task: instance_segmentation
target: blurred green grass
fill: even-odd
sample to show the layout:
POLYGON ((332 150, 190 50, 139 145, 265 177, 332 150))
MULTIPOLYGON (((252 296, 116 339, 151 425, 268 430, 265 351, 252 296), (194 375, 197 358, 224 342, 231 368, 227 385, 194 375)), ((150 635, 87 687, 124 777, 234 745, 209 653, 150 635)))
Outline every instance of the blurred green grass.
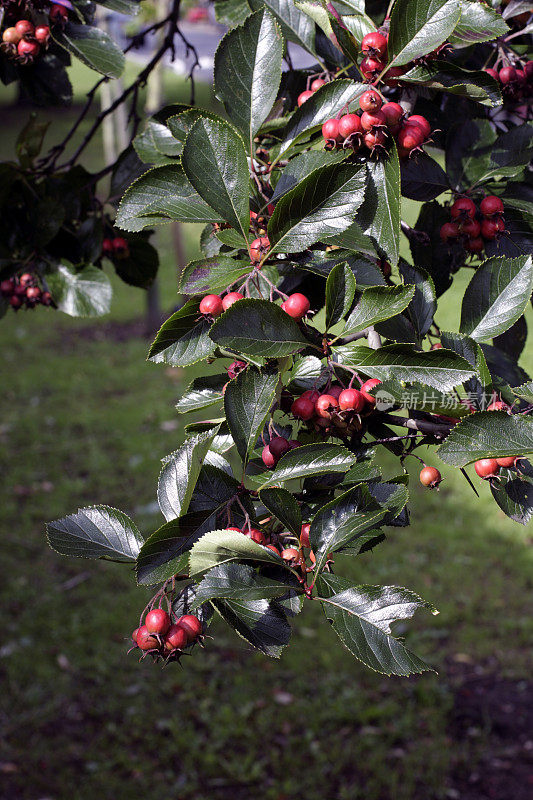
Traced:
MULTIPOLYGON (((491 500, 488 487, 482 484, 478 500, 457 471, 443 470, 446 480, 437 494, 412 484, 412 527, 391 530, 388 542, 358 560, 338 558, 338 571, 361 582, 406 585, 440 607, 439 617, 420 614, 405 632, 407 643, 440 671, 405 680, 390 679, 365 670, 343 649, 313 606, 295 621, 292 645, 277 662, 258 655, 217 622, 205 650, 165 671, 126 655, 128 637, 149 594, 135 585, 131 568, 106 563, 62 559, 45 546, 44 522, 99 501, 130 513, 146 533, 163 522, 154 505, 159 460, 180 443, 180 422, 172 407, 185 383, 203 367, 178 371, 145 362, 148 341, 129 333, 144 311, 144 294, 114 280, 115 296, 110 318, 92 322, 73 320, 47 309, 7 316, 0 324, 2 394, 0 402, 1 530, 0 594, 4 611, 0 653, 2 679, 0 785, 6 798, 107 799, 154 798, 164 793, 186 800, 242 799, 257 795, 267 800, 335 798, 339 800, 434 800, 449 797, 450 772, 480 758, 490 736, 490 723, 467 741, 455 741, 449 727, 455 689, 463 674, 479 670, 520 679, 529 677, 527 645, 532 626, 526 603, 532 572, 527 530, 508 521, 491 500)), ((160 283, 163 306, 169 310, 176 300, 176 265, 168 228, 157 232, 162 260, 160 283)), ((438 320, 444 328, 457 329, 460 291, 470 276, 465 273, 444 299, 438 320)), ((197 226, 185 227, 188 259, 197 253, 197 226)), ((186 89, 174 78, 167 99, 175 102, 186 89)), ((11 128, 22 112, 2 108, 11 128)), ((96 141, 86 163, 98 157, 100 144, 96 141)), ((61 127, 72 112, 52 116, 61 127)), ((522 363, 531 367, 531 345, 522 363)), ((406 213, 416 216, 416 203, 406 213)))

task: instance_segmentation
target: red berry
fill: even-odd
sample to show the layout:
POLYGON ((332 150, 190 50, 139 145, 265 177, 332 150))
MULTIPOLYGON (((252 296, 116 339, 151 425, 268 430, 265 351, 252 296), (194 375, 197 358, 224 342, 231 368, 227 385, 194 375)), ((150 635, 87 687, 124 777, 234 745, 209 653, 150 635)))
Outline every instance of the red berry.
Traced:
POLYGON ((458 226, 454 223, 448 222, 443 224, 440 230, 440 237, 443 242, 446 242, 450 239, 456 239, 459 235, 459 231, 458 226))
POLYGON ((426 466, 421 470, 419 478, 421 483, 425 486, 432 489, 438 486, 442 479, 440 472, 434 467, 426 466))
POLYGON ((476 207, 472 200, 466 197, 462 197, 457 199, 450 208, 450 214, 453 220, 454 219, 469 217, 474 218, 476 211, 476 207))
POLYGON ((243 299, 245 297, 241 293, 237 292, 229 292, 222 300, 222 304, 223 310, 226 310, 236 302, 243 299))
POLYGON ((107 256, 111 255, 113 252, 113 243, 112 239, 108 238, 104 238, 102 244, 102 253, 107 256))
POLYGON ((361 127, 366 131, 371 131, 386 126, 386 118, 382 111, 378 110, 373 112, 363 112, 361 119, 361 127))
POLYGON ((270 245, 269 239, 267 236, 263 236, 256 239, 251 243, 250 250, 250 255, 253 262, 260 262, 265 254, 269 251, 270 245))
POLYGON ((345 410, 354 411, 358 413, 364 408, 365 402, 365 398, 359 390, 353 389, 347 389, 342 391, 338 400, 339 406, 341 410, 345 410))
POLYGON ((34 304, 40 299, 41 295, 41 289, 36 286, 29 286, 26 291, 26 296, 27 300, 34 304))
POLYGON ((169 629, 171 622, 169 614, 162 609, 153 609, 146 615, 144 628, 150 633, 164 635, 169 629))
POLYGON ((484 247, 484 241, 479 236, 478 238, 468 239, 463 243, 464 249, 473 254, 477 254, 483 251, 484 247))
POLYGON ((516 79, 517 83, 521 86, 525 86, 527 83, 527 76, 524 70, 522 69, 516 69, 516 79))
POLYGON ((297 99, 297 103, 299 107, 303 105, 313 94, 313 91, 308 90, 303 92, 299 95, 297 99))
POLYGON ((47 291, 42 293, 41 302, 43 305, 50 306, 52 303, 52 296, 51 296, 50 292, 47 291))
POLYGON ((493 78, 499 82, 499 75, 497 71, 492 68, 488 68, 484 71, 488 74, 493 78))
POLYGON ((19 282, 20 286, 26 287, 32 285, 34 280, 33 275, 30 273, 23 273, 19 278, 19 282))
POLYGON ((506 85, 512 82, 515 82, 517 77, 516 73, 516 69, 510 66, 507 66, 502 68, 499 72, 499 78, 502 84, 506 85))
POLYGON ((17 51, 19 56, 29 58, 34 58, 38 55, 40 48, 39 44, 35 42, 24 40, 26 39, 21 39, 17 46, 17 51))
POLYGON ((310 306, 309 300, 302 293, 294 293, 287 298, 282 305, 283 310, 290 316, 296 320, 300 320, 308 313, 310 306))
POLYGON ((487 458, 476 461, 474 465, 474 468, 479 477, 485 479, 497 476, 500 470, 500 466, 498 464, 496 459, 487 458))
POLYGON ((151 634, 146 627, 146 625, 142 625, 137 631, 136 644, 143 650, 151 650, 159 647, 159 643, 156 637, 151 634))
POLYGON ((0 292, 4 295, 11 295, 14 289, 15 283, 13 279, 8 279, 0 282, 0 292))
POLYGON ((495 459, 497 463, 500 467, 509 468, 514 467, 517 459, 517 457, 504 457, 495 459))
POLYGON ((50 37, 50 30, 48 26, 44 25, 36 27, 34 35, 36 40, 41 44, 46 44, 50 37))
POLYGON ((8 27, 3 31, 2 38, 3 42, 10 44, 18 44, 22 36, 15 27, 8 27))
POLYGON ((165 650, 170 651, 183 649, 187 646, 189 639, 185 629, 177 624, 173 624, 169 629, 164 641, 165 650))
POLYGON ((367 403, 374 406, 376 401, 374 396, 369 393, 372 389, 381 384, 381 380, 375 378, 371 378, 364 382, 360 389, 360 391, 364 398, 367 403))
POLYGON ((312 389, 314 390, 307 390, 302 393, 301 397, 306 398, 310 398, 314 404, 320 395, 320 392, 317 390, 312 389))
POLYGON ((313 80, 310 86, 311 91, 314 92, 326 84, 326 81, 322 79, 318 78, 314 80, 313 80))
POLYGON ((289 442, 283 437, 275 437, 270 440, 269 447, 270 451, 276 460, 286 453, 290 448, 289 442))
POLYGON ((320 395, 315 404, 315 410, 318 416, 324 419, 331 419, 332 414, 339 408, 339 404, 336 398, 328 394, 320 395))
POLYGON ((500 400, 494 400, 487 406, 487 411, 509 411, 509 406, 504 401, 500 400))
POLYGON ((505 230, 505 224, 501 218, 495 219, 483 219, 481 226, 481 236, 486 240, 494 240, 497 236, 497 235, 505 230))
POLYGON ((339 131, 339 120, 333 118, 329 118, 322 126, 322 134, 323 138, 327 140, 340 141, 341 137, 339 131))
POLYGON ((303 547, 310 547, 309 533, 310 531, 310 524, 306 523, 301 526, 300 542, 303 547))
POLYGON ((378 111, 383 106, 383 101, 380 95, 374 90, 369 90, 361 95, 359 102, 360 108, 364 112, 378 111))
POLYGON ((29 35, 33 35, 34 31, 34 25, 28 20, 20 20, 15 24, 15 29, 21 38, 29 35))
POLYGON ((270 544, 265 545, 265 546, 279 556, 281 555, 280 552, 278 548, 271 544, 270 544))
POLYGON ((431 345, 430 350, 432 351, 440 349, 444 348, 443 347, 442 343, 438 342, 431 345))
POLYGON ((23 302, 20 296, 14 294, 9 298, 9 302, 11 306, 15 309, 17 309, 21 307, 23 302))
POLYGON ((402 127, 398 133, 397 138, 398 146, 403 149, 409 152, 419 147, 423 144, 425 138, 422 130, 420 126, 412 125, 408 125, 404 122, 402 127))
POLYGON ((281 555, 283 560, 291 562, 295 560, 300 560, 300 554, 298 550, 294 548, 287 548, 282 550, 281 555))
POLYGON ((345 139, 352 135, 361 131, 361 120, 359 116, 355 114, 347 114, 340 118, 338 128, 339 136, 343 139, 345 139))
POLYGON ((467 217, 464 221, 460 221, 458 226, 462 234, 474 239, 480 236, 481 227, 477 220, 467 217))
POLYGON ((248 531, 244 531, 245 535, 256 543, 260 544, 264 544, 265 539, 262 532, 257 529, 253 528, 248 531))
POLYGON ((202 633, 202 624, 196 616, 192 615, 185 615, 177 620, 177 625, 187 633, 188 639, 191 642, 197 639, 202 633))
POLYGON ((401 105, 395 102, 387 102, 380 108, 385 117, 386 123, 389 127, 395 127, 401 122, 405 114, 405 113, 401 105))
POLYGON ((132 633, 131 637, 133 642, 136 644, 137 644, 137 636, 140 629, 141 628, 136 628, 132 633))
POLYGON ((373 56, 379 58, 385 57, 387 52, 387 42, 388 44, 387 36, 376 31, 366 34, 363 38, 361 44, 361 49, 364 54, 368 56, 373 56))
POLYGON ((386 64, 382 61, 369 57, 365 57, 359 66, 359 68, 363 76, 367 80, 371 80, 378 76, 385 68, 386 64))
POLYGON ((524 71, 526 75, 526 77, 528 81, 532 81, 533 79, 533 61, 529 60, 524 66, 524 71))
POLYGON ((202 314, 208 314, 215 317, 220 315, 223 310, 223 304, 221 298, 217 295, 212 294, 204 296, 200 303, 199 309, 202 314))
POLYGON ((311 398, 302 396, 294 401, 291 407, 291 412, 294 417, 307 421, 311 419, 315 414, 315 403, 311 398))
POLYGON ((496 196, 491 195, 484 197, 480 204, 480 210, 483 215, 489 217, 494 216, 499 214, 503 214, 504 210, 504 205, 501 199, 496 196))
POLYGON ((112 244, 113 252, 120 258, 124 258, 129 256, 129 247, 128 243, 126 239, 122 237, 114 237, 112 240, 112 244))
POLYGON ((384 130, 378 130, 371 132, 365 133, 363 137, 363 141, 366 147, 371 150, 374 150, 374 148, 384 146, 387 140, 387 136, 384 130))
POLYGON ((50 20, 54 23, 62 22, 68 20, 68 12, 66 8, 61 5, 55 4, 51 7, 49 15, 50 20))
POLYGON ((395 87, 399 86, 400 82, 398 79, 407 72, 410 67, 408 65, 403 67, 393 67, 389 69, 384 77, 384 81, 387 86, 391 87, 395 87))
POLYGON ((246 362, 240 361, 235 361, 231 363, 227 370, 228 376, 232 379, 236 377, 242 370, 246 368, 247 365, 246 362))
POLYGON ((277 460, 271 451, 269 445, 265 445, 262 451, 261 457, 264 464, 267 468, 273 468, 276 464, 277 460))
POLYGON ((418 125, 422 130, 424 134, 424 138, 427 139, 431 132, 431 126, 427 119, 420 115, 411 115, 406 121, 407 124, 414 124, 418 125))
POLYGON ((338 384, 332 384, 327 391, 327 394, 334 397, 338 400, 339 397, 343 391, 343 387, 338 384))

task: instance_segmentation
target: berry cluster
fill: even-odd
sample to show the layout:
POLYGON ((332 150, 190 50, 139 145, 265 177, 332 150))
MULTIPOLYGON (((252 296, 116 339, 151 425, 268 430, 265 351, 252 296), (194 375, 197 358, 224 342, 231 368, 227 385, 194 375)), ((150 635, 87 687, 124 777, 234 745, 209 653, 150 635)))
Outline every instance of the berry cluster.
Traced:
MULTIPOLYGON (((199 309, 201 313, 214 318, 218 316, 236 302, 243 299, 244 295, 239 292, 234 291, 228 293, 222 299, 219 295, 211 294, 204 296, 200 302, 199 309)), ((289 316, 299 321, 309 312, 310 306, 309 300, 302 293, 295 293, 290 295, 282 302, 281 307, 289 316)))
POLYGON ((440 230, 440 237, 443 242, 447 242, 451 240, 461 240, 465 250, 472 254, 479 254, 485 249, 485 242, 495 240, 505 232, 505 224, 503 216, 504 208, 502 200, 498 196, 490 195, 482 199, 479 208, 479 213, 475 204, 470 198, 464 197, 458 198, 449 209, 453 221, 445 223, 440 230))
POLYGON ((133 631, 132 636, 134 647, 154 656, 156 660, 161 658, 178 660, 186 648, 202 638, 203 628, 202 624, 196 616, 189 614, 181 616, 173 623, 170 614, 160 608, 154 608, 147 613, 143 625, 133 631))
MULTIPOLYGON (((387 66, 388 50, 388 33, 384 30, 367 33, 361 41, 361 50, 363 58, 359 65, 359 69, 364 79, 369 82, 376 83, 387 66)), ((392 67, 388 69, 382 79, 385 84, 390 87, 398 87, 400 77, 410 70, 414 63, 429 61, 440 56, 448 49, 449 45, 445 43, 430 53, 421 58, 400 67, 392 67)))
POLYGON ((0 282, 0 293, 9 303, 14 310, 19 310, 23 305, 27 308, 33 308, 39 304, 47 306, 52 305, 52 297, 49 291, 44 291, 39 287, 37 279, 35 275, 29 273, 25 273, 17 277, 10 278, 0 282))
POLYGON ((321 87, 326 84, 326 80, 319 78, 314 78, 311 82, 307 90, 303 92, 298 96, 297 101, 298 106, 300 106, 304 103, 321 87))
POLYGON ((290 410, 294 417, 311 425, 318 431, 322 430, 327 433, 337 432, 346 433, 353 433, 361 428, 360 415, 366 415, 372 412, 375 406, 375 397, 369 392, 382 382, 377 379, 369 379, 361 385, 360 389, 344 388, 338 384, 331 384, 324 393, 314 390, 308 390, 292 402, 290 410))
POLYGON ((487 68, 485 71, 499 83, 504 98, 514 102, 519 101, 531 96, 533 93, 533 61, 530 60, 524 63, 518 62, 520 66, 513 66, 508 63, 498 70, 494 68, 487 68))
POLYGON ((28 19, 20 19, 2 31, 2 50, 9 57, 23 64, 27 64, 34 61, 43 49, 47 49, 50 39, 50 25, 63 24, 68 20, 68 11, 63 5, 55 4, 50 7, 48 24, 35 24, 28 19))
POLYGON ((102 244, 102 255, 112 260, 124 260, 130 256, 129 246, 127 240, 122 237, 115 237, 111 238, 104 238, 102 244))
POLYGON ((397 142, 399 156, 403 158, 420 149, 430 136, 431 127, 426 118, 420 115, 407 116, 401 105, 395 102, 383 102, 381 95, 372 89, 365 92, 360 99, 361 115, 353 113, 329 119, 322 125, 322 134, 326 142, 326 149, 333 149, 339 146, 357 151, 363 145, 373 152, 384 148, 392 136, 397 142))

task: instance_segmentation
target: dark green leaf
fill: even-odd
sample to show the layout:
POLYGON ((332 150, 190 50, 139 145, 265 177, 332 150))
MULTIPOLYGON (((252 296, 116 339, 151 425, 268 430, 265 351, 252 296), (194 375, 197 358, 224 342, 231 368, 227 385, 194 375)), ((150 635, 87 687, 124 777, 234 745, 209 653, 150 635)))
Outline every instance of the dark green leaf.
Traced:
POLYGON ((416 286, 414 296, 409 305, 409 315, 416 329, 419 336, 423 338, 431 326, 437 306, 437 302, 435 289, 433 281, 429 275, 423 270, 413 266, 401 259, 399 265, 400 274, 406 283, 416 286))
POLYGON ((54 31, 54 38, 62 46, 82 61, 87 66, 106 76, 117 78, 122 74, 125 62, 124 55, 122 51, 106 32, 91 26, 68 22, 62 32, 54 31))
POLYGON ((127 189, 120 203, 115 223, 118 227, 130 231, 138 231, 155 224, 173 220, 188 222, 221 222, 223 218, 205 203, 189 182, 180 165, 164 165, 148 170, 127 189))
POLYGON ((326 473, 346 472, 356 460, 356 456, 346 448, 338 444, 322 443, 317 443, 302 446, 290 451, 281 457, 270 479, 264 483, 263 487, 275 485, 288 480, 326 473))
POLYGON ((526 256, 513 259, 508 259, 501 257, 493 257, 484 262, 476 271, 465 292, 461 312, 461 331, 477 341, 489 339, 502 333, 514 324, 523 313, 529 302, 533 288, 533 258, 526 256))
POLYGON ((315 571, 320 573, 330 551, 334 552, 366 532, 377 527, 384 518, 386 512, 378 502, 371 496, 365 484, 350 489, 326 505, 322 507, 312 520, 309 534, 310 544, 316 556, 315 571))
POLYGON ((253 140, 269 113, 276 98, 280 82, 283 50, 283 40, 279 27, 274 18, 267 10, 264 9, 248 17, 242 26, 235 28, 227 33, 220 42, 215 55, 215 92, 222 101, 230 119, 242 133, 249 147, 250 154, 254 153, 253 140))
POLYGON ((138 555, 136 571, 138 585, 152 585, 170 579, 175 575, 188 572, 188 551, 191 547, 206 531, 211 529, 216 522, 213 514, 204 512, 200 513, 196 512, 187 514, 178 519, 172 519, 167 522, 147 538, 138 555))
POLYGON ((130 561, 136 559, 143 542, 143 538, 132 520, 122 512, 104 505, 78 509, 77 513, 46 524, 48 542, 53 549, 63 555, 88 558, 109 558, 130 561))
POLYGON ((279 200, 268 226, 268 234, 273 250, 284 252, 302 251, 322 238, 334 235, 349 227, 354 220, 355 213, 364 199, 365 174, 363 169, 359 166, 341 164, 324 167, 313 172, 279 200))
POLYGON ((109 312, 112 295, 112 288, 106 275, 102 270, 89 265, 78 272, 72 265, 60 264, 57 271, 47 274, 47 282, 54 301, 59 309, 70 316, 79 317, 93 317, 100 316, 109 312))
POLYGON ((460 5, 461 16, 458 24, 449 38, 450 43, 457 48, 469 46, 479 42, 491 40, 503 35, 509 31, 507 24, 503 20, 500 11, 492 8, 487 4, 465 0, 461 0, 460 5))
POLYGON ((165 363, 175 366, 188 366, 209 356, 215 350, 214 345, 208 334, 211 325, 199 312, 199 300, 190 300, 176 312, 163 324, 149 350, 148 359, 156 363, 165 363))
POLYGON ((460 6, 458 0, 396 0, 392 10, 388 43, 388 66, 400 66, 406 64, 431 52, 447 40, 459 21, 460 15, 460 6))
POLYGON ((326 617, 331 620, 334 629, 350 652, 358 659, 375 671, 390 675, 406 676, 432 669, 406 647, 403 643, 392 635, 391 622, 411 618, 417 609, 424 607, 436 614, 436 609, 413 592, 400 587, 386 586, 351 586, 349 581, 334 575, 322 575, 319 580, 319 587, 326 617))
POLYGON ((201 295, 222 290, 249 273, 251 268, 249 263, 241 262, 220 254, 209 258, 192 261, 184 269, 180 280, 179 289, 181 293, 189 295, 201 295))
POLYGON ((305 134, 309 134, 319 129, 327 119, 337 114, 351 102, 355 108, 357 99, 367 88, 366 84, 354 85, 353 81, 346 79, 340 79, 328 83, 319 89, 301 106, 294 111, 288 122, 281 150, 283 153, 298 139, 305 134))
POLYGON ((491 482, 491 492, 498 505, 506 515, 515 521, 523 525, 528 524, 533 516, 533 474, 529 468, 529 474, 517 476, 515 472, 504 470, 505 475, 500 475, 500 480, 491 482))
POLYGON ((388 159, 374 162, 367 162, 367 170, 368 174, 365 192, 365 200, 357 216, 357 221, 364 233, 376 241, 379 247, 386 255, 392 266, 398 264, 399 252, 400 226, 400 169, 398 155, 394 146, 389 153, 388 159))
POLYGON ((341 262, 334 266, 328 276, 326 283, 326 330, 331 327, 344 318, 351 307, 355 296, 356 282, 352 271, 347 262, 341 262))
POLYGON ((270 417, 270 413, 275 397, 275 393, 279 378, 278 373, 271 374, 249 367, 228 383, 224 397, 224 406, 226 418, 237 449, 245 466, 254 449, 259 436, 266 422, 270 417))
POLYGON ((205 202, 233 227, 240 231, 247 240, 249 229, 248 166, 243 141, 234 129, 226 121, 201 118, 194 123, 186 139, 182 157, 183 168, 190 182, 205 202))
POLYGON ((227 349, 252 356, 278 357, 288 355, 302 349, 307 344, 296 322, 278 306, 268 301, 251 299, 246 299, 233 304, 211 328, 210 335, 213 342, 227 349))
POLYGON ((434 199, 444 192, 450 189, 448 177, 438 163, 423 151, 401 161, 401 193, 405 197, 419 201, 428 201, 434 199))
POLYGON ((294 496, 288 490, 278 487, 262 489, 259 494, 259 499, 272 514, 287 528, 299 538, 300 537, 302 521, 300 508, 294 496))
POLYGON ((176 405, 176 408, 179 413, 185 413, 205 408, 223 400, 223 387, 228 380, 227 375, 210 375, 196 378, 189 386, 176 405))
POLYGON ((278 181, 271 199, 275 201, 292 189, 302 180, 316 170, 322 167, 343 161, 348 156, 348 151, 342 150, 333 151, 317 150, 305 151, 291 160, 288 165, 284 168, 278 181))
POLYGON ((298 586, 296 579, 291 580, 291 573, 285 570, 280 573, 281 580, 273 580, 257 573, 251 566, 235 563, 227 563, 218 565, 208 572, 198 586, 194 607, 212 599, 246 600, 244 601, 269 600, 284 595, 289 590, 298 586))
POLYGON ((289 642, 291 629, 281 608, 275 601, 259 600, 251 601, 241 600, 213 600, 213 605, 222 617, 243 639, 266 655, 277 658, 281 655, 282 648, 289 642))
POLYGON ((311 19, 299 10, 293 2, 288 2, 285 0, 250 0, 250 4, 255 12, 265 7, 272 12, 281 26, 283 36, 290 41, 294 42, 302 47, 312 54, 315 54, 315 27, 311 19))
POLYGON ((483 70, 468 70, 458 65, 445 61, 436 61, 421 65, 417 65, 402 77, 402 82, 415 84, 430 89, 468 98, 487 106, 497 106, 502 104, 502 98, 499 83, 483 70))
POLYGON ((246 18, 252 12, 247 0, 215 0, 215 16, 217 21, 230 28, 236 25, 242 24, 246 18))
POLYGON ((448 391, 472 376, 474 371, 467 361, 454 353, 443 349, 426 352, 422 352, 407 344, 397 344, 387 345, 376 350, 355 343, 351 343, 334 349, 340 363, 359 369, 370 376, 384 380, 391 378, 408 382, 416 381, 427 384, 440 391, 448 391))
POLYGON ((533 453, 533 419, 517 415, 510 415, 502 411, 487 411, 473 414, 460 422, 451 432, 443 444, 439 447, 437 452, 443 461, 457 467, 463 467, 479 459, 512 456, 523 456, 533 453))
POLYGON ((214 427, 206 432, 190 438, 179 448, 168 456, 162 461, 163 465, 159 476, 157 494, 159 505, 164 517, 168 521, 176 518, 186 513, 206 454, 209 449, 218 428, 214 427))
POLYGON ((378 286, 365 289, 360 299, 348 318, 342 336, 348 335, 362 330, 383 320, 389 319, 404 310, 413 298, 415 291, 414 286, 378 286))
POLYGON ((246 561, 263 562, 267 564, 281 565, 283 560, 271 550, 256 543, 251 539, 238 531, 222 530, 214 530, 205 534, 193 546, 190 553, 189 563, 191 576, 202 575, 217 565, 235 561, 246 561))

